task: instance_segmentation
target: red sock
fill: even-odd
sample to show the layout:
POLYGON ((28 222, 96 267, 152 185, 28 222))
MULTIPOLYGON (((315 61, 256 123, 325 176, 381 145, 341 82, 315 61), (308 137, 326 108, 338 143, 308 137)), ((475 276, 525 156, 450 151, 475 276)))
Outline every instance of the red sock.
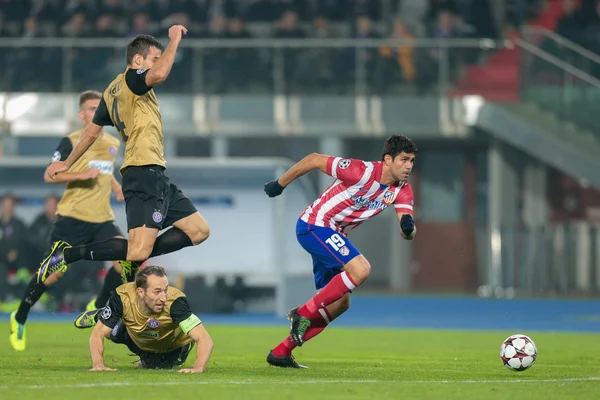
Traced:
MULTIPOLYGON (((307 330, 304 336, 304 340, 307 341, 321 333, 332 320, 331 316, 328 311, 324 308, 320 309, 319 308, 318 317, 311 321, 311 325, 307 330)), ((296 346, 290 336, 288 336, 275 348, 273 350, 273 355, 277 357, 285 357, 291 355, 292 351, 296 346)))
POLYGON ((346 271, 345 271, 335 276, 319 293, 318 293, 310 300, 298 309, 298 313, 302 316, 311 320, 316 319, 319 314, 318 310, 325 307, 339 299, 356 287, 356 285, 346 271))

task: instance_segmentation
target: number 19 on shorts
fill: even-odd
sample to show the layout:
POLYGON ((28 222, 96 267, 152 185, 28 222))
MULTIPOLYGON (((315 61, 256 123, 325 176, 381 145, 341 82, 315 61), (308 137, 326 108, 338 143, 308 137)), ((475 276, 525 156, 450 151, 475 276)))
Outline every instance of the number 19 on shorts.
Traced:
POLYGON ((332 247, 335 251, 339 251, 345 244, 346 243, 345 241, 339 234, 335 233, 331 237, 324 241, 326 243, 332 247))

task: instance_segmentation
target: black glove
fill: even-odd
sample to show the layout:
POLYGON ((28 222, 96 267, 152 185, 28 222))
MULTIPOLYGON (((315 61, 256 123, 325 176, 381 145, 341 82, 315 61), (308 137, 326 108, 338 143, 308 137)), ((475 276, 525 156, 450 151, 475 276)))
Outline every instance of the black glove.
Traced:
POLYGON ((403 233, 407 236, 410 236, 414 230, 415 226, 414 220, 411 214, 404 214, 401 218, 400 223, 401 229, 403 233))
POLYGON ((267 195, 272 198, 277 196, 281 194, 285 188, 285 187, 279 184, 278 180, 274 180, 270 182, 269 182, 264 185, 264 190, 267 195))

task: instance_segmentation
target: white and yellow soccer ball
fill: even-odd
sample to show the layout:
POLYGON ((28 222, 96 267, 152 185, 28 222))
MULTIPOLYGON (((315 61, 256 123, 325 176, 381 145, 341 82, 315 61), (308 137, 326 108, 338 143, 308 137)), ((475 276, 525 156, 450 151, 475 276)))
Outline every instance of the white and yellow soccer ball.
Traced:
POLYGON ((521 334, 515 334, 504 340, 501 346, 500 353, 500 357, 504 365, 511 370, 516 371, 523 371, 531 367, 536 360, 537 356, 537 349, 535 344, 528 336, 521 334))

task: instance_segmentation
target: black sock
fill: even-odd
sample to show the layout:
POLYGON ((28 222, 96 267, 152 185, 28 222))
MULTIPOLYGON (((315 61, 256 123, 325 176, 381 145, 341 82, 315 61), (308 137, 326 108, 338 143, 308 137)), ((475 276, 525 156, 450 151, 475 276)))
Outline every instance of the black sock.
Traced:
POLYGON ((34 276, 28 285, 25 292, 16 314, 15 318, 20 324, 25 324, 30 310, 36 303, 47 289, 47 287, 42 283, 37 283, 37 278, 34 276))
POLYGON ((107 273, 101 290, 95 301, 95 307, 98 309, 106 306, 110 296, 115 289, 123 283, 121 276, 112 266, 107 273))
POLYGON ((90 243, 90 244, 68 248, 64 250, 64 261, 68 264, 84 259, 87 260, 110 261, 117 260, 125 260, 127 256, 127 239, 119 238, 114 238, 101 242, 90 243))
POLYGON ((187 247, 194 245, 189 237, 189 236, 179 229, 174 227, 165 232, 157 238, 152 251, 150 257, 153 257, 173 252, 181 249, 187 247))

